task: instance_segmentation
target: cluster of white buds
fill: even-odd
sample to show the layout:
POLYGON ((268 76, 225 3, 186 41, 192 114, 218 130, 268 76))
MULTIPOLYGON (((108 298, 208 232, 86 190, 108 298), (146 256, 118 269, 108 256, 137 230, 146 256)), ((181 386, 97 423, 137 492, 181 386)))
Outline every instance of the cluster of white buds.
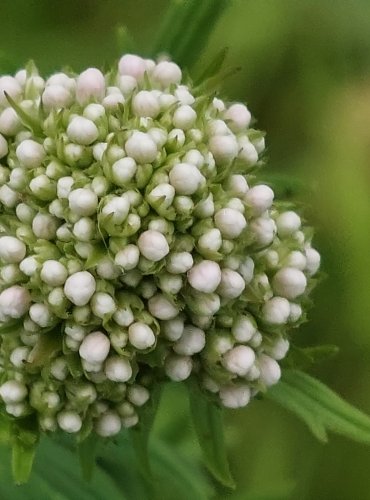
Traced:
POLYGON ((288 331, 304 319, 308 295, 320 263, 320 255, 311 247, 309 230, 303 227, 300 217, 275 201, 273 189, 255 180, 264 148, 263 133, 250 128, 251 115, 246 106, 199 93, 189 81, 183 82, 181 69, 171 60, 152 61, 133 55, 123 55, 117 67, 106 74, 92 67, 78 75, 58 73, 44 81, 33 66, 0 79, 0 340, 1 372, 0 401, 8 414, 16 418, 34 415, 43 431, 94 432, 108 438, 140 421, 140 408, 150 399, 150 387, 167 379, 182 381, 193 375, 212 398, 227 407, 244 407, 255 394, 280 380, 279 362, 289 349, 288 331))

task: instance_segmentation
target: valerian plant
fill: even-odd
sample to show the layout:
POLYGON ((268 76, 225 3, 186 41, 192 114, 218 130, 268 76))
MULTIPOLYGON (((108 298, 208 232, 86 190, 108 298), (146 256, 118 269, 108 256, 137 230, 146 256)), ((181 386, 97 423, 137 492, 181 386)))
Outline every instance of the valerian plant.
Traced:
MULTIPOLYGON (((147 58, 127 52, 105 73, 93 67, 79 73, 59 72, 44 79, 33 64, 0 79, 0 304, 1 408, 5 431, 13 448, 13 471, 16 482, 27 481, 40 436, 75 435, 85 476, 91 475, 98 437, 107 440, 115 438, 127 427, 148 478, 151 469, 146 450, 161 388, 168 380, 188 385, 194 425, 210 472, 225 486, 233 487, 223 440, 221 408, 241 408, 263 394, 303 417, 316 436, 325 441, 327 428, 364 442, 370 442, 370 419, 344 402, 321 383, 295 369, 281 369, 281 362, 288 356, 293 332, 305 319, 321 258, 311 244, 312 232, 292 205, 275 199, 273 188, 260 180, 265 148, 264 134, 254 128, 251 113, 245 104, 225 100, 214 89, 222 53, 195 84, 168 55, 147 58)), ((159 43, 157 48, 183 60, 194 38, 171 50, 171 41, 159 43)), ((313 360, 321 351, 316 349, 299 354, 313 360)), ((190 15, 186 7, 181 7, 180 26, 190 15)), ((198 18, 194 35, 204 29, 203 17, 198 18)))

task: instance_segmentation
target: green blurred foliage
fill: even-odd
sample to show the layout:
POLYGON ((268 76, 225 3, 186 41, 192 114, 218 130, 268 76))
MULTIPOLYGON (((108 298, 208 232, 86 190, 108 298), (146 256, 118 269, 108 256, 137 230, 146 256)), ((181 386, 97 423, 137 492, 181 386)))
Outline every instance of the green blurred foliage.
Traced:
MULTIPOLYGON (((277 181, 281 194, 300 201, 306 218, 316 229, 316 245, 323 255, 323 269, 327 276, 315 293, 315 305, 310 314, 310 321, 295 334, 299 345, 338 344, 341 354, 314 369, 318 376, 350 401, 370 413, 370 34, 370 2, 363 0, 336 1, 332 0, 231 0, 229 8, 218 24, 205 53, 201 55, 195 69, 200 69, 224 46, 231 48, 227 67, 241 67, 241 72, 225 81, 224 92, 231 99, 246 101, 258 120, 258 127, 267 131, 269 165, 262 175, 277 181)), ((238 486, 236 492, 219 491, 219 497, 243 500, 370 500, 370 448, 333 436, 328 445, 317 444, 304 425, 269 401, 256 401, 245 411, 227 413, 227 433, 232 467, 238 486)), ((49 73, 68 64, 77 70, 90 65, 101 66, 119 57, 120 49, 116 42, 116 27, 123 24, 127 26, 141 52, 148 53, 167 4, 166 0, 1 0, 0 65, 2 72, 14 71, 32 57, 43 72, 49 73)), ((165 396, 156 426, 156 435, 188 460, 199 461, 199 453, 190 424, 185 391, 173 386, 165 396)), ((1 482, 11 481, 3 467, 1 482)))

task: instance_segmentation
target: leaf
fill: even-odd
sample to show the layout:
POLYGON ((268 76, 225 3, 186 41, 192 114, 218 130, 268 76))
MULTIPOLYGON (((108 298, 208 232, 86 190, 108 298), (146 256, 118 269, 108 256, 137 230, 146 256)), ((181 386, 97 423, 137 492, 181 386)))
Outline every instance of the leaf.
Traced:
POLYGON ((79 460, 83 477, 87 481, 91 481, 93 471, 95 466, 97 451, 98 451, 99 439, 95 434, 96 433, 91 433, 88 437, 79 443, 78 444, 78 452, 79 460))
POLYGON ((338 347, 334 345, 322 345, 312 347, 300 348, 296 346, 292 346, 286 359, 286 364, 289 368, 302 369, 306 369, 313 365, 330 359, 337 355, 339 351, 338 347))
POLYGON ((158 384, 155 390, 151 392, 151 397, 145 408, 143 410, 140 416, 140 422, 136 427, 130 430, 131 437, 141 469, 142 474, 144 478, 152 479, 152 472, 149 457, 148 449, 150 436, 153 426, 159 405, 161 393, 160 385, 158 384))
POLYGON ((37 443, 30 444, 26 444, 18 438, 15 438, 12 445, 12 471, 14 480, 18 485, 23 484, 27 482, 29 478, 31 473, 36 450, 37 446, 37 443))
POLYGON ((201 391, 196 383, 188 383, 190 407, 193 423, 204 458, 205 464, 213 476, 223 485, 229 488, 235 489, 235 483, 230 471, 225 444, 223 425, 222 410, 213 403, 209 402, 201 391))
POLYGON ((220 50, 209 64, 197 79, 195 84, 199 84, 208 79, 216 75, 220 72, 221 68, 227 57, 229 50, 228 46, 220 50))
POLYGON ((230 2, 229 0, 172 0, 162 21, 162 25, 158 31, 158 38, 151 46, 151 52, 153 56, 163 52, 169 53, 174 60, 182 66, 186 66, 190 68, 198 58, 204 48, 215 25, 230 2))
POLYGON ((297 415, 305 422, 316 437, 323 442, 327 441, 327 432, 330 431, 344 436, 358 442, 370 444, 370 417, 344 400, 320 381, 298 370, 285 370, 282 379, 278 384, 267 391, 266 396, 297 415))

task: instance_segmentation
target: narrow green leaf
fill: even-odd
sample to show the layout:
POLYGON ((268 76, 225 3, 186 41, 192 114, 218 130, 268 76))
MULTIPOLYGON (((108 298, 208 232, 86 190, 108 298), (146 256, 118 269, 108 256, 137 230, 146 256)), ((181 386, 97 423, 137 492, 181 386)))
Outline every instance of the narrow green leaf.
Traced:
POLYGON ((202 450, 205 464, 213 476, 223 485, 229 488, 235 488, 235 483, 230 471, 228 460, 224 435, 222 410, 214 404, 208 401, 195 382, 188 383, 191 415, 200 446, 202 450))
POLYGON ((320 381, 298 370, 286 370, 280 382, 266 393, 266 397, 278 403, 298 416, 307 424, 316 437, 323 441, 326 441, 326 432, 331 431, 362 443, 370 444, 370 417, 344 400, 320 381))
POLYGON ((286 360, 286 366, 290 368, 299 369, 305 370, 311 366, 311 365, 319 363, 330 359, 337 355, 339 351, 338 347, 334 345, 323 345, 311 347, 301 348, 294 346, 290 349, 289 354, 286 360))
POLYGON ((27 483, 31 473, 36 450, 37 446, 37 443, 30 444, 26 444, 18 438, 15 438, 12 444, 12 468, 13 478, 17 485, 27 483))
POLYGON ((213 77, 220 72, 221 68, 227 57, 229 50, 228 46, 219 51, 213 59, 204 70, 197 79, 195 83, 197 84, 202 82, 209 78, 213 77))
POLYGON ((95 466, 99 442, 99 438, 94 434, 96 433, 91 433, 88 437, 79 443, 78 444, 78 452, 79 460, 83 477, 87 481, 91 481, 93 471, 95 466))
POLYGON ((151 432, 155 419, 159 405, 161 393, 161 389, 159 385, 152 393, 149 401, 141 414, 139 424, 129 431, 137 456, 141 469, 144 478, 152 479, 152 472, 149 457, 149 440, 151 432))

